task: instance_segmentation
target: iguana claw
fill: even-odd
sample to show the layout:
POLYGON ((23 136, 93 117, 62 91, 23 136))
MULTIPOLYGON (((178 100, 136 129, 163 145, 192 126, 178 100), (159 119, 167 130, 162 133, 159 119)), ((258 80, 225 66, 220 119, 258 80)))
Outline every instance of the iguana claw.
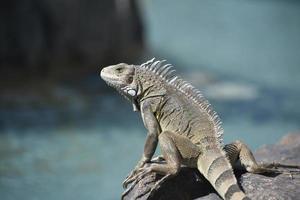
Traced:
POLYGON ((254 173, 271 173, 282 174, 289 175, 293 180, 293 175, 300 174, 300 166, 294 165, 287 165, 279 163, 272 162, 274 163, 263 163, 259 165, 258 166, 255 170, 254 173), (292 169, 296 169, 294 170, 290 170, 292 169), (290 169, 288 169, 289 167, 290 169))
POLYGON ((138 163, 137 165, 125 179, 122 184, 123 188, 126 189, 129 183, 130 184, 132 181, 133 183, 133 177, 135 177, 137 173, 138 173, 143 170, 144 165, 145 167, 146 161, 143 159, 141 159, 138 163))
POLYGON ((122 184, 124 190, 125 189, 126 189, 129 183, 130 185, 130 182, 129 181, 134 174, 135 174, 135 170, 133 170, 130 174, 126 176, 126 177, 122 184))
POLYGON ((134 170, 130 173, 131 174, 127 176, 122 185, 123 185, 123 188, 126 189, 128 185, 129 184, 135 181, 136 180, 138 182, 143 178, 149 173, 151 172, 150 165, 151 164, 145 164, 143 167, 136 170, 134 170))
POLYGON ((130 187, 125 190, 122 194, 121 199, 122 199, 134 188, 137 183, 137 181, 134 181, 130 186, 130 187))

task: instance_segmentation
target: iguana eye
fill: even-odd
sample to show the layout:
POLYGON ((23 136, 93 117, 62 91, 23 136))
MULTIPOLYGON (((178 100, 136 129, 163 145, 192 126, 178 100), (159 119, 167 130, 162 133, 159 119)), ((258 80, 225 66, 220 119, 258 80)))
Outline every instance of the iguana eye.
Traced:
POLYGON ((116 67, 116 70, 118 73, 122 73, 123 72, 123 68, 122 67, 118 67, 117 69, 116 67))

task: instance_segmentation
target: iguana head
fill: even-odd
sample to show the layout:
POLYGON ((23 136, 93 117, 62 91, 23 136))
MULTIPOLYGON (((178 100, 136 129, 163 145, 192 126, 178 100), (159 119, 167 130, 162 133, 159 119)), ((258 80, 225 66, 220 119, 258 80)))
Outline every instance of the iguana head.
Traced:
POLYGON ((118 91, 128 99, 131 100, 134 105, 134 110, 138 110, 136 100, 137 97, 140 92, 139 89, 137 82, 135 79, 135 73, 136 69, 134 65, 130 65, 123 63, 119 63, 121 64, 113 65, 109 66, 102 69, 100 75, 103 80, 109 85, 116 89, 118 91))
POLYGON ((140 102, 147 98, 156 97, 165 95, 166 91, 163 85, 166 84, 171 84, 175 80, 175 76, 173 74, 174 70, 171 69, 172 66, 169 64, 163 64, 166 60, 157 60, 156 62, 154 58, 140 65, 130 65, 123 63, 113 65, 103 68, 100 74, 101 78, 109 85, 116 89, 118 91, 124 96, 132 102, 135 111, 139 110, 139 106, 140 102))

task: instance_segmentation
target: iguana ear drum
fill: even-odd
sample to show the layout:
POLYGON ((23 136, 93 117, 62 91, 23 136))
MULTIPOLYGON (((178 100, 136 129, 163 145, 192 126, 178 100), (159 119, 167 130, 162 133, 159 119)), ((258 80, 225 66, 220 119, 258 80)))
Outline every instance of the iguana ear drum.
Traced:
POLYGON ((134 97, 134 95, 135 97, 137 93, 134 89, 130 89, 128 90, 127 91, 127 92, 129 95, 134 97))
POLYGON ((127 79, 127 83, 130 84, 133 82, 133 77, 131 76, 127 79))
POLYGON ((126 81, 127 84, 132 84, 133 80, 134 82, 135 68, 133 67, 131 67, 128 72, 126 76, 127 76, 126 81))
POLYGON ((128 86, 126 86, 122 88, 123 91, 129 95, 133 97, 135 97, 137 95, 137 91, 134 89, 128 86))

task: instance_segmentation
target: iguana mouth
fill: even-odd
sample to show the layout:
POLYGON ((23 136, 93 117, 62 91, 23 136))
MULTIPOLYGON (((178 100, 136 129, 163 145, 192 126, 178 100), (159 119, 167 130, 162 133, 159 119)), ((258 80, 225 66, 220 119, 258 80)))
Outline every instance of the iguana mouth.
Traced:
POLYGON ((105 83, 111 87, 115 88, 117 91, 118 92, 128 100, 130 101, 130 100, 124 93, 117 85, 117 84, 112 83, 114 82, 114 80, 104 75, 103 76, 102 70, 100 75, 101 77, 105 82, 105 83))
POLYGON ((100 75, 101 78, 110 86, 114 88, 119 89, 117 88, 121 85, 120 84, 117 79, 112 78, 110 74, 104 72, 104 69, 102 69, 100 75))
POLYGON ((105 74, 104 68, 103 68, 100 73, 100 77, 108 84, 109 84, 111 87, 113 83, 111 83, 116 81, 112 78, 111 78, 110 74, 106 73, 105 74))

